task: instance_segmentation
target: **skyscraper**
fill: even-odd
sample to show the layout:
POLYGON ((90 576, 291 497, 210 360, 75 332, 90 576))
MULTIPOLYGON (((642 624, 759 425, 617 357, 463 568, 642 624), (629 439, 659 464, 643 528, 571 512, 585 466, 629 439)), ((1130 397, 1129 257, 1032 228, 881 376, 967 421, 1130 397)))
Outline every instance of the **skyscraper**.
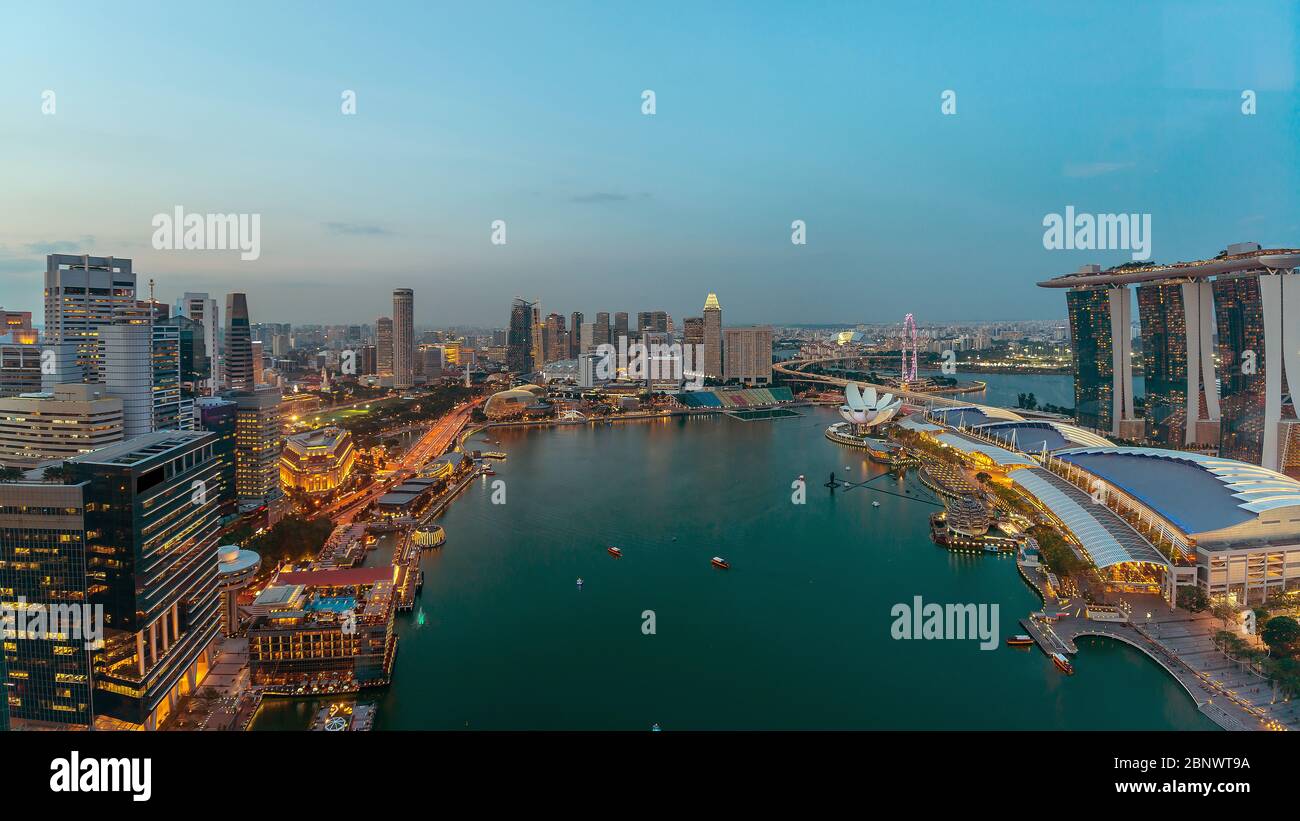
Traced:
POLYGON ((565 326, 565 319, 563 315, 556 313, 552 313, 547 316, 545 327, 544 346, 544 362, 551 362, 568 358, 568 339, 565 326))
POLYGON ((584 322, 584 313, 575 311, 571 315, 568 330, 568 335, 569 349, 566 358, 576 359, 581 351, 581 328, 584 322))
POLYGON ((531 340, 532 370, 541 371, 546 363, 546 329, 541 316, 539 304, 535 303, 531 309, 531 340))
POLYGON ((225 355, 222 370, 226 387, 231 390, 252 390, 255 384, 251 329, 246 295, 242 293, 232 293, 227 295, 226 314, 225 355))
POLYGON ((136 279, 130 259, 81 255, 49 254, 45 276, 45 315, 44 340, 48 345, 68 341, 76 346, 76 364, 82 371, 79 381, 99 381, 98 359, 100 352, 97 343, 99 328, 113 324, 121 315, 134 313, 136 302, 136 279))
POLYGON ((379 317, 376 321, 376 341, 377 373, 380 377, 393 376, 393 320, 388 317, 379 317))
POLYGON ((206 293, 187 292, 182 296, 178 313, 203 325, 203 348, 208 361, 208 373, 204 378, 202 387, 207 394, 213 393, 221 383, 219 368, 219 325, 220 319, 217 302, 206 293))
POLYGON ((508 370, 518 373, 526 373, 533 370, 532 352, 532 324, 533 304, 520 298, 515 298, 512 303, 506 343, 506 364, 508 370))
POLYGON ((771 383, 772 365, 772 346, 773 336, 772 329, 766 325, 753 327, 727 328, 724 332, 724 346, 725 352, 724 377, 729 381, 733 380, 750 385, 766 385, 771 383))
POLYGON ((398 389, 410 388, 414 383, 414 370, 415 340, 413 324, 413 290, 408 288, 400 288, 393 291, 393 365, 394 387, 398 389))
POLYGON ((151 327, 141 324, 120 324, 101 327, 98 339, 103 383, 107 394, 121 400, 123 438, 129 439, 150 433, 154 428, 152 356, 153 352, 151 327))
POLYGON ((704 373, 706 377, 720 379, 724 376, 723 358, 722 311, 716 295, 710 292, 703 309, 703 317, 704 373))
POLYGON ((592 346, 593 351, 601 345, 610 344, 611 338, 610 317, 608 312, 598 312, 596 315, 596 320, 594 324, 592 346))
POLYGON ((1277 382, 1282 365, 1281 357, 1268 349, 1260 276, 1247 274, 1217 279, 1213 284, 1218 337, 1221 389, 1221 430, 1219 455, 1271 467, 1267 460, 1266 436, 1270 427, 1276 427, 1276 417, 1280 417, 1280 406, 1274 420, 1270 420, 1269 381, 1277 382))
POLYGON ((1067 295, 1073 356, 1076 418, 1081 425, 1121 436, 1121 422, 1134 419, 1131 361, 1131 296, 1128 287, 1072 289, 1067 295))
POLYGON ((69 507, 84 516, 85 570, 90 602, 104 605, 104 645, 93 654, 94 712, 99 725, 154 728, 172 712, 182 692, 192 692, 211 661, 211 648, 218 629, 217 577, 214 550, 220 526, 219 507, 227 489, 222 485, 219 462, 213 454, 214 434, 196 431, 159 431, 66 461, 67 484, 83 488, 84 504, 69 507))
POLYGON ((273 524, 279 518, 282 495, 278 466, 281 449, 281 415, 279 406, 282 396, 278 389, 264 389, 256 391, 236 392, 231 397, 236 403, 236 440, 235 444, 236 494, 241 511, 247 512, 266 505, 268 524, 273 524))

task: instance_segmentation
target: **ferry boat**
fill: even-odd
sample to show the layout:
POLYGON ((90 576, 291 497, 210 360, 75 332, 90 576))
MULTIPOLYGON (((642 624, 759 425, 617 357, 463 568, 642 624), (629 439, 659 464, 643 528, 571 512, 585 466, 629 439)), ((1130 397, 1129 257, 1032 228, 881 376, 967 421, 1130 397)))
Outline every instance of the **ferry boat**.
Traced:
POLYGON ((496 475, 495 470, 489 466, 485 466, 481 472, 485 475, 492 476, 496 475))
POLYGON ((1053 652, 1051 657, 1055 665, 1063 672, 1068 675, 1072 675, 1074 671, 1071 663, 1063 654, 1053 652))
POLYGON ((730 567, 729 563, 721 557, 716 556, 711 559, 711 564, 715 567, 722 569, 729 569, 730 567))
POLYGON ((618 558, 622 556, 622 552, 620 548, 613 546, 609 546, 611 547, 607 547, 607 552, 614 557, 618 558))
POLYGON ((1030 646, 1034 644, 1034 640, 1031 636, 1024 634, 1017 634, 1008 638, 1006 642, 1008 646, 1030 646))

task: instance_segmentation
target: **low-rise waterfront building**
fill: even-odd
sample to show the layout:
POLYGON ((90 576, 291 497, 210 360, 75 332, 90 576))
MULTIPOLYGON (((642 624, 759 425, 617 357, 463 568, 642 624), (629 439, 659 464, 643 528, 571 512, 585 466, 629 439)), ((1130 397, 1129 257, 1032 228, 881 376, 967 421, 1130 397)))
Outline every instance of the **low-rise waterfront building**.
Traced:
POLYGON ((321 569, 313 571, 282 573, 253 605, 257 614, 248 629, 250 674, 254 684, 295 692, 300 687, 332 687, 342 690, 386 684, 390 680, 397 639, 393 629, 395 615, 394 568, 321 569))

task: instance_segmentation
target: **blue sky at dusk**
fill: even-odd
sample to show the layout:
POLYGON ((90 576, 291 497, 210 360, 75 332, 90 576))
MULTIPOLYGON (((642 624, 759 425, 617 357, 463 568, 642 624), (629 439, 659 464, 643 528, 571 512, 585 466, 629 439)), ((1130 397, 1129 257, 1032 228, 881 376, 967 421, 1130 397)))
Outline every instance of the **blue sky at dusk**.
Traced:
POLYGON ((922 321, 1063 317, 1064 298, 1033 283, 1093 261, 1107 266, 1129 260, 1127 251, 1046 251, 1041 220, 1063 210, 1151 213, 1156 261, 1204 258, 1239 240, 1300 247, 1300 102, 1296 93, 1298 8, 1294 3, 408 3, 10 3, 0 40, 0 306, 40 313, 42 257, 50 251, 130 257, 166 302, 185 291, 247 291, 254 321, 363 322, 390 311, 392 287, 415 288, 417 325, 505 325, 511 296, 540 297, 544 312, 667 310, 676 318, 697 314, 708 291, 717 291, 728 322, 884 322, 914 311, 922 321), (150 219, 179 205, 188 211, 261 213, 261 259, 241 262, 237 253, 157 251, 150 219), (806 220, 808 245, 790 244, 793 219, 806 220), (490 244, 490 223, 506 220, 508 244, 490 244), (1242 90, 1257 92, 1258 114, 1241 114, 1242 90), (339 112, 344 89, 357 92, 357 114, 339 112), (957 92, 957 114, 939 111, 944 89, 957 92), (656 92, 657 114, 641 114, 643 89, 656 92), (40 111, 46 89, 56 92, 57 113, 40 111))

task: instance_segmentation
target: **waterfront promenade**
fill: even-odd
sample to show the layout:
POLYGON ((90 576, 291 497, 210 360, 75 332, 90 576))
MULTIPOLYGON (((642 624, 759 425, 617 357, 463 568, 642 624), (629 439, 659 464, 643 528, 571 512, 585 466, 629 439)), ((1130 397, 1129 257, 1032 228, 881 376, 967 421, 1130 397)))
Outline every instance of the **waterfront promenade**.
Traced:
MULTIPOLYGON (((1126 621, 1104 621, 1088 618, 1086 605, 1055 597, 1041 568, 1026 565, 1019 557, 1016 562, 1023 578, 1043 598, 1042 618, 1031 616, 1019 622, 1044 652, 1074 656, 1079 653, 1078 639, 1088 637, 1110 638, 1136 648, 1158 664, 1186 690, 1202 713, 1222 728, 1229 731, 1300 729, 1300 715, 1294 702, 1281 700, 1268 681, 1230 659, 1214 646, 1212 635, 1220 628, 1212 616, 1174 609, 1157 596, 1132 594, 1120 597, 1119 608, 1126 613, 1126 621)), ((1076 663, 1087 664, 1087 654, 1076 663)))

